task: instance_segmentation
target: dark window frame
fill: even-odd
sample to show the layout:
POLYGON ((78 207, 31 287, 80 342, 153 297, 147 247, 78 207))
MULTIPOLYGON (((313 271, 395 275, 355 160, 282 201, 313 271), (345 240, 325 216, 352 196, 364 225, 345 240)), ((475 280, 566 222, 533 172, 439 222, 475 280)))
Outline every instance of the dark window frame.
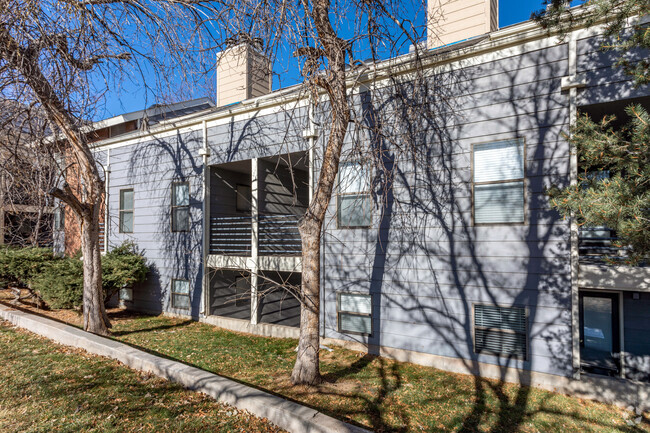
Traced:
POLYGON ((337 312, 337 332, 344 334, 348 334, 359 335, 365 336, 372 337, 374 330, 372 310, 372 301, 373 297, 372 294, 367 293, 355 292, 337 292, 337 300, 336 304, 337 312), (365 296, 370 298, 371 312, 369 313, 362 313, 345 310, 341 309, 341 295, 348 295, 365 296), (355 331, 351 331, 342 329, 341 324, 341 314, 348 315, 366 317, 370 318, 370 333, 366 333, 355 331))
POLYGON ((523 361, 528 361, 530 354, 530 343, 529 320, 529 308, 515 305, 509 306, 505 306, 493 304, 477 303, 473 303, 471 312, 472 316, 472 339, 474 353, 479 354, 485 354, 505 358, 519 359, 523 361), (490 327, 478 326, 476 324, 476 307, 481 306, 494 307, 504 309, 518 309, 523 310, 525 319, 524 331, 522 332, 507 329, 490 327), (494 331, 506 334, 523 335, 525 339, 524 356, 493 351, 488 349, 478 349, 476 342, 476 331, 477 329, 489 331, 494 331))
POLYGON ((191 288, 189 279, 172 278, 171 283, 171 302, 172 308, 176 309, 185 310, 191 310, 191 299, 190 294, 191 288), (188 293, 174 292, 176 281, 187 282, 188 286, 188 293), (186 307, 176 306, 174 301, 176 296, 187 296, 188 300, 188 306, 186 307))
POLYGON ((135 199, 134 188, 124 188, 119 190, 119 206, 118 225, 118 229, 119 233, 134 233, 134 217, 135 199), (132 204, 132 208, 128 209, 123 208, 123 194, 129 191, 133 193, 132 204), (123 231, 123 214, 130 213, 132 217, 131 224, 132 222, 131 231, 123 231))
POLYGON ((527 153, 525 137, 516 137, 486 141, 471 144, 470 156, 471 168, 471 214, 472 226, 516 226, 528 224, 528 217, 527 206, 528 202, 527 185, 527 180, 526 157, 527 153), (476 222, 475 213, 475 186, 515 183, 522 183, 523 193, 523 217, 522 221, 514 222, 476 222), (521 141, 522 149, 522 170, 523 176, 522 178, 494 181, 474 182, 476 166, 475 161, 475 147, 482 145, 503 142, 507 141, 521 141))
POLYGON ((178 181, 176 182, 172 182, 171 189, 171 232, 190 232, 190 206, 189 202, 190 192, 190 188, 189 181, 178 181), (181 185, 187 185, 188 205, 179 205, 175 204, 176 200, 176 191, 175 187, 181 185), (188 217, 186 229, 179 229, 176 227, 175 210, 185 208, 186 208, 188 217))
POLYGON ((368 189, 364 191, 345 193, 341 193, 341 179, 340 175, 341 171, 341 167, 348 165, 358 165, 362 170, 366 171, 366 167, 364 167, 361 161, 353 160, 340 163, 339 172, 337 175, 337 203, 336 214, 337 228, 342 229, 366 229, 372 227, 372 219, 373 215, 372 204, 372 191, 370 170, 367 170, 366 177, 367 175, 367 185, 368 189), (356 197, 357 200, 362 200, 366 199, 370 201, 369 205, 368 224, 366 225, 346 225, 341 223, 341 197, 356 197))

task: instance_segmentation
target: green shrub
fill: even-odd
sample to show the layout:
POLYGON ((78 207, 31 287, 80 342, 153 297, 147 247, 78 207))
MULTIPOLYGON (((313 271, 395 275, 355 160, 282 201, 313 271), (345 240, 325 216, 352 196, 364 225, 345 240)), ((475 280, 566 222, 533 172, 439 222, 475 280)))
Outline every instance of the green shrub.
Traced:
MULTIPOLYGON (((77 308, 82 305, 83 287, 83 264, 78 254, 73 257, 57 257, 51 250, 43 248, 22 248, 0 247, 0 287, 12 286, 25 288, 45 302, 51 308, 77 308)), ((102 257, 102 276, 104 299, 107 301, 123 287, 130 287, 137 283, 144 281, 149 270, 143 256, 139 253, 135 244, 131 242, 125 242, 102 257)))
POLYGON ((132 242, 127 241, 118 247, 110 251, 102 257, 102 284, 106 302, 119 291, 122 287, 130 287, 145 280, 149 269, 143 256, 138 250, 136 245, 132 242))
POLYGON ((78 308, 82 306, 83 284, 83 262, 77 258, 61 258, 63 259, 53 261, 39 274, 34 277, 31 284, 34 289, 47 304, 51 308, 57 309, 62 308, 78 308))
POLYGON ((5 288, 10 285, 26 288, 30 286, 30 281, 52 263, 62 259, 55 256, 52 250, 46 248, 26 247, 28 248, 6 247, 0 247, 0 287, 5 288))

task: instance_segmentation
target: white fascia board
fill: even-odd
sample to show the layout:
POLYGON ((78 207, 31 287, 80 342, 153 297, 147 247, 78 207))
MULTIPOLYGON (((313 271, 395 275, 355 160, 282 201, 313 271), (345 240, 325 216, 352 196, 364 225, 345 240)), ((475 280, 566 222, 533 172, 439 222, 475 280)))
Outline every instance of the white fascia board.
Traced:
MULTIPOLYGON (((232 121, 247 120, 253 117, 286 111, 288 103, 295 103, 294 109, 310 104, 308 92, 300 92, 301 83, 266 95, 244 101, 227 110, 213 111, 198 113, 160 123, 149 130, 105 140, 97 143, 96 148, 112 148, 135 144, 147 139, 161 138, 191 132, 203 121, 207 122, 208 127, 218 126, 232 121)), ((481 64, 546 48, 559 44, 563 42, 533 21, 526 21, 489 34, 486 39, 476 44, 446 53, 439 56, 432 55, 429 59, 424 59, 424 68, 434 69, 438 72, 481 64)), ((350 86, 356 88, 361 85, 378 85, 390 76, 399 75, 406 76, 416 70, 412 65, 413 54, 409 54, 396 58, 387 60, 379 64, 369 65, 366 81, 356 81, 355 76, 349 80, 350 86)), ((589 28, 580 27, 571 31, 581 38, 602 33, 602 25, 589 28)), ((321 95, 325 100, 327 95, 321 95)))

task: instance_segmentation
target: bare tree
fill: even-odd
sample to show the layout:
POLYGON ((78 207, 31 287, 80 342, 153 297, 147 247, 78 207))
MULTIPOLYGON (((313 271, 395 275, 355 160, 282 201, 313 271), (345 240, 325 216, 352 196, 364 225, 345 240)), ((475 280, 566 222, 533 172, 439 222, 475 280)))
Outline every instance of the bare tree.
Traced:
MULTIPOLYGON (((420 2, 396 2, 379 0, 331 2, 327 0, 303 0, 296 2, 277 1, 263 2, 250 1, 225 2, 221 7, 230 33, 266 41, 266 54, 273 59, 290 54, 297 58, 303 79, 302 88, 325 115, 326 144, 313 197, 299 225, 302 245, 302 281, 298 296, 301 303, 300 336, 296 362, 291 377, 293 384, 316 384, 321 382, 319 367, 319 334, 321 262, 321 239, 328 206, 332 198, 346 139, 353 129, 364 130, 378 142, 380 137, 398 144, 392 151, 408 152, 411 148, 408 140, 399 142, 401 138, 383 132, 389 126, 370 118, 366 104, 353 96, 363 80, 384 80, 389 90, 381 92, 385 102, 398 99, 403 107, 413 107, 413 100, 403 92, 427 91, 422 74, 423 36, 426 32, 426 6, 420 2), (402 72, 403 62, 393 63, 394 69, 382 67, 380 61, 393 58, 406 53, 411 88, 400 90, 397 72, 402 72), (405 16, 414 20, 401 20, 405 16)), ((390 178, 390 170, 384 166, 386 149, 362 139, 354 139, 350 151, 375 171, 384 171, 379 177, 390 178)), ((389 119, 389 111, 396 113, 392 102, 383 106, 389 119)), ((418 109, 407 112, 418 115, 418 109)))
POLYGON ((57 170, 51 154, 45 153, 43 148, 35 144, 46 139, 49 132, 46 121, 37 109, 10 101, 0 101, 1 114, 0 119, 0 243, 22 246, 47 246, 52 245, 53 199, 47 192, 55 185, 57 170))
MULTIPOLYGON (((102 293, 99 233, 99 217, 104 185, 89 145, 88 124, 108 90, 114 92, 121 82, 133 76, 143 78, 144 70, 152 71, 155 89, 160 94, 170 94, 164 89, 200 79, 191 74, 199 69, 205 56, 214 45, 209 43, 212 30, 206 16, 211 14, 208 6, 200 1, 79 0, 0 0, 0 97, 24 105, 37 107, 48 120, 54 139, 37 143, 38 149, 53 153, 62 144, 67 157, 64 174, 71 168, 79 175, 80 183, 65 182, 51 193, 78 214, 81 224, 81 247, 84 264, 84 284, 83 303, 84 329, 99 334, 107 334, 110 323, 105 312, 102 293)), ((152 86, 144 80, 143 86, 152 86)))

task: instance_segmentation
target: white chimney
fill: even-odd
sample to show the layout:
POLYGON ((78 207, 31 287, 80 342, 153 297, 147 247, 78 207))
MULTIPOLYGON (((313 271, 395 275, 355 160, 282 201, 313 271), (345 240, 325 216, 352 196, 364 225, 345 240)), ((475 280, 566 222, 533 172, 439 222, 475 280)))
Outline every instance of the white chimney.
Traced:
POLYGON ((272 85, 272 77, 270 63, 267 57, 249 43, 239 43, 218 54, 217 71, 217 106, 223 106, 270 93, 272 85))
POLYGON ((477 36, 485 34, 498 29, 498 0, 428 0, 428 16, 427 45, 429 49, 465 40, 477 36))

